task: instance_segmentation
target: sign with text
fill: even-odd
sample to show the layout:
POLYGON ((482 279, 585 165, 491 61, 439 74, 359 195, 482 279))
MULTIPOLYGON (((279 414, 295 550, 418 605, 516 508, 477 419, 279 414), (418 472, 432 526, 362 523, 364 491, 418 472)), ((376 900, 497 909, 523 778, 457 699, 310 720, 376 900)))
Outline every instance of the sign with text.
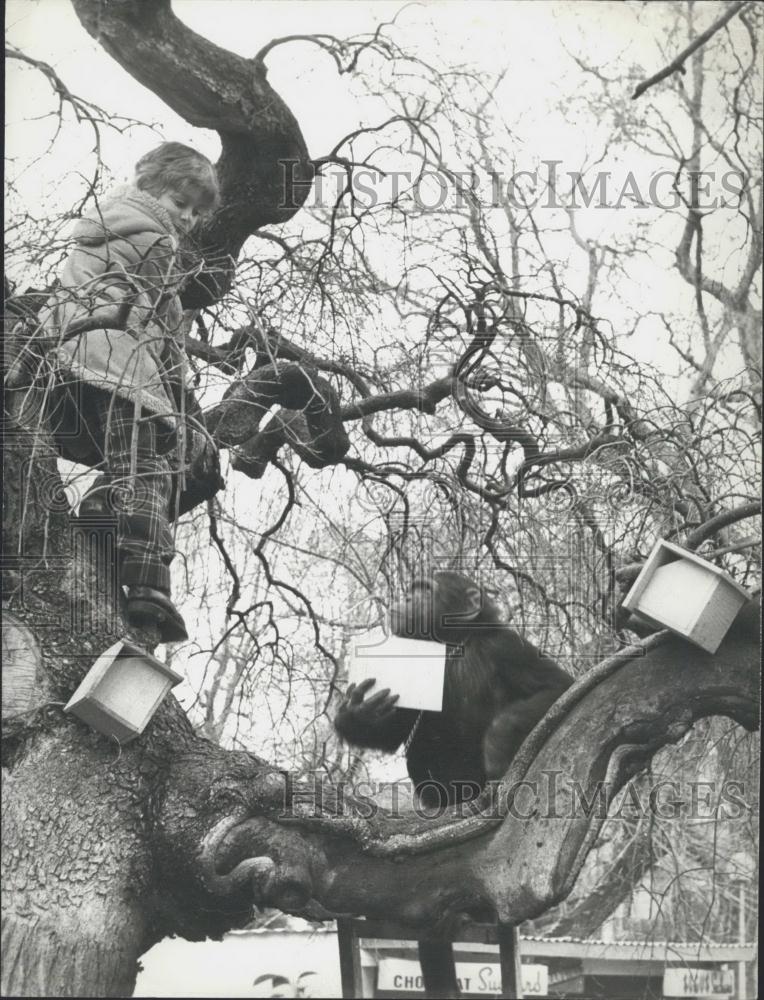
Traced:
POLYGON ((408 639, 386 634, 382 629, 374 629, 352 638, 349 671, 349 682, 356 684, 373 677, 376 683, 371 693, 388 688, 392 694, 399 694, 398 707, 442 711, 442 704, 446 654, 446 646, 437 642, 408 639))
MULTIPOLYGON (((389 958, 379 960, 377 989, 381 991, 424 992, 424 988, 419 961, 389 958)), ((499 963, 456 962, 455 967, 461 993, 491 996, 501 994, 501 972, 499 963)), ((548 992, 548 969, 546 965, 530 964, 523 964, 521 968, 522 976, 522 990, 525 997, 538 996, 546 996, 548 992)))
POLYGON ((735 996, 735 978, 732 970, 718 968, 710 969, 682 967, 664 969, 663 986, 664 997, 705 998, 726 998, 735 996))

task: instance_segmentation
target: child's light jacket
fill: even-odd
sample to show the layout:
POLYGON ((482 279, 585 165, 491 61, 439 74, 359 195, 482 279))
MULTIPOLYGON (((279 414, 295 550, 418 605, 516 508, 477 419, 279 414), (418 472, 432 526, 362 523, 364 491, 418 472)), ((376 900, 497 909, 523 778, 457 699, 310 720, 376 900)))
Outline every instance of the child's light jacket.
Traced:
POLYGON ((132 186, 113 193, 77 222, 73 232, 75 246, 64 266, 59 286, 40 318, 46 331, 57 339, 52 354, 65 380, 86 382, 139 405, 142 412, 159 416, 176 428, 186 380, 181 326, 182 309, 178 295, 180 276, 176 263, 177 235, 168 212, 155 198, 132 186))

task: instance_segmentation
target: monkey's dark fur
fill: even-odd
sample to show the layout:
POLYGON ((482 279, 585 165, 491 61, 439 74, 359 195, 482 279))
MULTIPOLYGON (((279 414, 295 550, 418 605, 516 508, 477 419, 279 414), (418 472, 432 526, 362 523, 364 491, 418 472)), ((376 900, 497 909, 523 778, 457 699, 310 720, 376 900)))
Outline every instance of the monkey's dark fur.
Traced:
MULTIPOLYGON (((407 769, 423 803, 453 804, 473 798, 487 780, 501 778, 525 738, 562 693, 572 684, 572 678, 550 658, 501 621, 500 611, 483 589, 458 572, 440 571, 430 580, 416 580, 405 600, 391 609, 391 628, 395 634, 411 638, 431 639, 448 644, 442 712, 423 712, 407 752, 407 769)), ((406 741, 420 714, 417 710, 394 707, 395 692, 377 692, 365 700, 368 682, 357 689, 351 685, 334 721, 338 732, 351 744, 393 752, 406 741)))

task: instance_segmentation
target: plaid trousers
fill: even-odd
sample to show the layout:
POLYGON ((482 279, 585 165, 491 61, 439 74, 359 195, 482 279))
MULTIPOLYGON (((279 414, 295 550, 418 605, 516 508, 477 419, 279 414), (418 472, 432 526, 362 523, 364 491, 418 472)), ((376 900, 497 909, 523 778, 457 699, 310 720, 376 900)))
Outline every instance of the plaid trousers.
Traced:
POLYGON ((158 454, 160 432, 156 420, 149 418, 136 421, 133 404, 107 392, 93 392, 91 398, 92 404, 81 418, 88 423, 94 420, 99 433, 103 435, 104 472, 95 482, 83 499, 83 504, 90 508, 94 506, 116 520, 117 550, 120 561, 119 580, 120 585, 146 585, 170 594, 170 564, 175 554, 173 534, 169 524, 169 510, 172 491, 172 469, 169 454, 158 454))

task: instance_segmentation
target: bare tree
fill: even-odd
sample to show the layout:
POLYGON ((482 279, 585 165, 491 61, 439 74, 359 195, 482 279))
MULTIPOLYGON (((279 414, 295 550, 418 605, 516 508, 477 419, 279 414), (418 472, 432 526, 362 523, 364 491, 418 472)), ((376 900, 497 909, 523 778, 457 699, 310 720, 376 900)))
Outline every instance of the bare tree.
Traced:
MULTIPOLYGON (((255 533, 213 504, 202 519, 226 572, 226 618, 211 650, 199 729, 170 696, 139 741, 116 747, 61 711, 99 651, 114 640, 102 613, 105 581, 73 556, 70 512, 35 388, 11 380, 7 402, 4 593, 10 602, 14 643, 28 638, 31 657, 13 657, 3 741, 4 839, 3 988, 8 995, 125 995, 133 991, 139 955, 168 933, 198 940, 247 923, 256 904, 325 920, 347 912, 390 917, 443 937, 465 916, 497 918, 510 926, 540 916, 568 896, 603 826, 604 816, 570 810, 560 819, 513 809, 518 781, 543 789, 562 756, 569 764, 560 797, 603 787, 606 806, 662 746, 676 742, 701 718, 724 715, 750 730, 758 725, 758 632, 754 605, 745 608, 715 656, 693 651, 665 632, 638 643, 618 614, 619 597, 645 555, 643 538, 659 533, 723 549, 716 560, 749 584, 756 568, 740 553, 738 527, 760 511, 752 486, 756 428, 749 387, 709 392, 685 409, 663 388, 660 373, 625 353, 594 314, 610 251, 580 238, 570 206, 560 206, 571 248, 585 249, 590 267, 585 289, 573 289, 552 233, 535 212, 504 198, 489 220, 459 172, 460 150, 440 139, 456 121, 470 124, 468 158, 490 172, 490 82, 461 70, 445 77, 401 50, 387 29, 345 42, 326 35, 277 39, 248 60, 219 48, 178 21, 168 1, 72 0, 81 24, 117 62, 193 125, 219 132, 223 205, 188 246, 188 353, 226 386, 208 421, 234 472, 277 483, 281 505, 255 533), (337 620, 281 570, 271 545, 310 493, 310 474, 337 467, 388 521, 365 537, 347 525, 291 543, 339 564, 342 598, 350 605, 374 592, 373 555, 388 579, 421 547, 475 561, 513 587, 513 615, 532 631, 554 633, 559 651, 582 676, 528 739, 499 788, 487 791, 473 815, 392 816, 336 787, 319 802, 299 774, 320 767, 332 777, 343 771, 337 750, 319 733, 289 774, 251 752, 219 747, 258 664, 283 666, 282 717, 286 718, 296 671, 315 677, 278 631, 289 615, 307 624, 322 671, 312 719, 325 719, 343 658, 337 620), (310 158, 296 117, 268 83, 265 60, 275 46, 307 41, 320 47, 345 74, 367 59, 412 70, 392 93, 389 118, 342 139, 325 156, 310 158), (454 211, 426 214, 413 186, 380 204, 362 205, 352 180, 392 146, 415 158, 418 182, 435 169, 463 196, 454 211), (386 269, 364 242, 386 211, 404 228, 406 245, 426 261, 398 276, 386 269), (290 230, 317 177, 337 168, 343 180, 329 206, 316 208, 302 230, 290 230), (548 566, 574 555, 579 578, 570 589, 556 582, 548 566), (383 358, 374 339, 380 328, 401 334, 383 358), (583 673, 587 649, 600 661, 608 622, 612 655, 583 673), (265 247, 262 255, 241 252, 252 235, 265 247), (245 584, 240 556, 245 535, 250 557, 245 584), (608 496, 612 516, 604 523, 596 505, 608 496)), ((6 300, 12 374, 44 292, 27 292, 6 300)), ((98 131, 101 111, 71 94, 53 69, 34 60, 59 97, 98 131)), ((49 240, 41 274, 49 273, 62 247, 49 240)), ((150 647, 157 635, 130 633, 150 647)))

